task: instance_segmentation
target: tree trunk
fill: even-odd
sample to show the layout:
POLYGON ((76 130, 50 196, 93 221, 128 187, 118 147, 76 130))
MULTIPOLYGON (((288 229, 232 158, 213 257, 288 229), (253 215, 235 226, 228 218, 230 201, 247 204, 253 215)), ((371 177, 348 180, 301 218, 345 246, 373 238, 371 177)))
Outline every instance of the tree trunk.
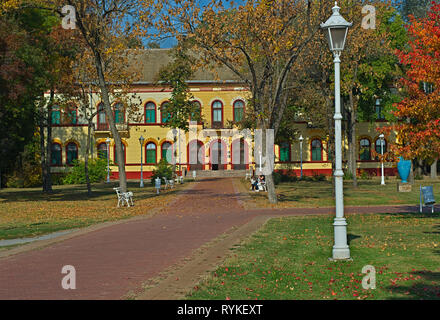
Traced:
POLYGON ((95 64, 99 80, 99 86, 101 91, 104 107, 109 124, 111 132, 113 136, 115 144, 118 161, 119 181, 119 185, 123 192, 127 192, 127 185, 125 167, 125 160, 124 153, 121 140, 120 135, 116 127, 110 102, 109 94, 103 71, 102 62, 99 52, 94 51, 95 60, 95 64))
MULTIPOLYGON (((270 170, 270 174, 266 174, 265 177, 268 198, 269 202, 273 204, 277 204, 278 201, 276 192, 275 185, 273 178, 273 172, 274 171, 270 170)), ((266 143, 267 145, 267 139, 266 135, 267 131, 267 126, 261 121, 258 126, 257 128, 262 128, 262 157, 266 159, 266 163, 265 165, 272 169, 274 168, 274 163, 269 163, 270 160, 268 155, 267 154, 268 149, 266 143)))
POLYGON ((348 165, 349 171, 353 177, 353 185, 355 188, 358 186, 357 181, 357 153, 356 151, 357 147, 356 130, 356 111, 355 113, 356 108, 354 99, 352 91, 350 91, 349 96, 350 106, 348 111, 349 115, 348 132, 348 165))
MULTIPOLYGON (((46 191, 47 193, 51 193, 53 192, 52 188, 51 169, 51 158, 52 136, 52 130, 51 117, 52 103, 49 103, 48 110, 47 126, 46 147, 46 160, 45 164, 46 168, 46 191)), ((51 96, 53 93, 53 91, 51 91, 51 96)))
POLYGON ((53 191, 52 187, 51 170, 51 158, 52 136, 52 123, 51 119, 52 115, 52 106, 54 98, 54 91, 53 88, 50 92, 50 96, 49 101, 46 108, 43 107, 42 113, 40 119, 40 136, 41 158, 43 181, 43 192, 48 193, 52 193, 53 191), (45 127, 47 132, 46 138, 44 135, 45 127))
POLYGON ((85 163, 84 170, 87 188, 87 192, 88 196, 91 196, 92 194, 91 185, 89 176, 88 163, 90 149, 91 139, 91 128, 93 124, 92 121, 93 117, 92 119, 88 119, 88 126, 87 139, 87 143, 85 157, 85 163))
POLYGON ((42 172, 42 186, 43 192, 46 192, 47 183, 46 182, 47 173, 46 172, 47 167, 46 166, 46 159, 45 154, 46 156, 45 147, 45 135, 44 128, 45 130, 44 119, 44 110, 42 110, 40 116, 39 126, 40 138, 40 160, 42 172))
POLYGON ((411 160, 411 166, 409 178, 409 182, 410 184, 414 184, 415 183, 414 172, 414 160, 411 160))
POLYGON ((437 169, 438 159, 436 159, 431 165, 431 179, 437 179, 437 169))

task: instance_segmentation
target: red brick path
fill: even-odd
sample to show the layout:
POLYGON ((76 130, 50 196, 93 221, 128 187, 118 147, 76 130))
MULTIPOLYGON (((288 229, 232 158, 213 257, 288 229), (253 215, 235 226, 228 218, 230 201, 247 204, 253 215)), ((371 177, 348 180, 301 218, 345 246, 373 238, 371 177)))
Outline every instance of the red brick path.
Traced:
MULTIPOLYGON (((194 250, 231 228, 248 222, 257 215, 289 214, 293 215, 334 213, 334 209, 313 209, 259 210, 245 211, 237 201, 239 194, 235 193, 231 179, 207 179, 199 182, 192 188, 184 191, 174 203, 152 218, 143 220, 129 221, 72 238, 52 245, 48 247, 0 259, 0 299, 119 299, 132 290, 138 290, 143 281, 156 276, 163 270, 187 256, 194 250), (60 273, 64 265, 75 266, 77 278, 77 290, 64 290, 61 286, 62 279, 65 275, 60 273)), ((346 212, 366 213, 381 212, 413 212, 417 207, 371 207, 369 208, 347 208, 346 212)))

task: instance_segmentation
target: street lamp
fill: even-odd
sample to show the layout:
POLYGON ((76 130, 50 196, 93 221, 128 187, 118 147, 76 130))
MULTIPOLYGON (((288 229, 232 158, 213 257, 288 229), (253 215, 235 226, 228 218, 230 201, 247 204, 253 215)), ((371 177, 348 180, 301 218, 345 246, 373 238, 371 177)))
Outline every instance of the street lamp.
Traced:
POLYGON ((141 148, 141 165, 140 182, 140 186, 141 188, 144 187, 143 174, 143 148, 144 140, 145 140, 143 136, 141 135, 139 139, 140 144, 141 148))
POLYGON ((383 160, 384 151, 383 146, 384 148, 384 135, 382 134, 378 137, 380 138, 381 148, 381 185, 385 185, 384 172, 384 158, 383 160))
POLYGON ((335 145, 336 169, 334 173, 335 179, 336 216, 334 222, 334 239, 335 243, 333 247, 333 260, 350 259, 350 250, 347 241, 347 224, 344 215, 343 188, 342 153, 341 122, 342 122, 340 90, 340 55, 344 48, 348 30, 353 24, 348 22, 339 13, 340 8, 335 1, 335 7, 332 8, 333 14, 325 23, 320 24, 328 41, 330 50, 333 51, 335 68, 335 113, 334 117, 335 123, 335 145))
POLYGON ((299 137, 300 145, 300 156, 301 166, 301 170, 300 179, 302 179, 303 175, 303 141, 304 139, 302 135, 299 137))
POLYGON ((107 183, 111 182, 110 181, 110 177, 109 160, 109 145, 111 141, 107 136, 106 142, 107 148, 107 183))

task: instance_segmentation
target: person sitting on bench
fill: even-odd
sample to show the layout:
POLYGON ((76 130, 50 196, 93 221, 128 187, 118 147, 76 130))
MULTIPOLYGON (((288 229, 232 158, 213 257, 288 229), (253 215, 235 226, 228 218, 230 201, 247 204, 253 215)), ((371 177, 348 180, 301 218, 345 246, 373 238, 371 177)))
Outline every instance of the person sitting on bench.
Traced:
POLYGON ((258 179, 254 176, 256 175, 253 175, 250 180, 251 182, 251 190, 253 191, 257 191, 258 189, 258 179))

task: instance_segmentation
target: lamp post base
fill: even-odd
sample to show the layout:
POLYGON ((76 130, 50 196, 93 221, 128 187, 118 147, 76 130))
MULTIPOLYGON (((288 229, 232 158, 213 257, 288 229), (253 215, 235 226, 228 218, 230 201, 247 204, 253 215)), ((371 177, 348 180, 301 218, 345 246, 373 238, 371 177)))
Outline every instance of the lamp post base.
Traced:
POLYGON ((350 254, 350 250, 348 246, 345 248, 339 248, 333 247, 332 256, 331 260, 347 260, 351 259, 350 254))
POLYGON ((347 223, 345 218, 335 218, 334 223, 335 243, 333 247, 332 256, 333 260, 343 260, 350 259, 350 250, 347 241, 347 223))

